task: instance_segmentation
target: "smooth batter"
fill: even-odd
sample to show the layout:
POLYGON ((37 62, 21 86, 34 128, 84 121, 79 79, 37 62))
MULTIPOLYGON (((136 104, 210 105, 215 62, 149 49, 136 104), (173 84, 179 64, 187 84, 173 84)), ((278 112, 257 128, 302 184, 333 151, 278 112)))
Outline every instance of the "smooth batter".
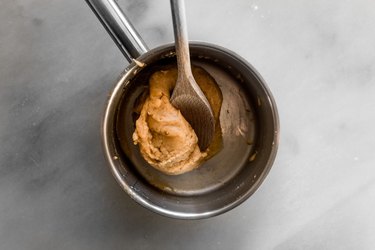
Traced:
MULTIPOLYGON (((200 164, 208 155, 210 148, 205 152, 201 152, 198 146, 198 139, 193 129, 178 110, 169 102, 170 94, 174 87, 177 79, 177 69, 173 67, 167 69, 158 71, 152 74, 149 81, 149 95, 142 107, 139 118, 136 122, 136 128, 133 134, 133 139, 134 143, 139 145, 140 151, 145 160, 152 166, 164 173, 171 175, 175 175, 182 174, 197 168, 200 164)), ((218 122, 222 99, 221 93, 214 80, 207 72, 202 69, 197 67, 193 67, 193 75, 207 97, 212 107, 214 115, 218 122)))

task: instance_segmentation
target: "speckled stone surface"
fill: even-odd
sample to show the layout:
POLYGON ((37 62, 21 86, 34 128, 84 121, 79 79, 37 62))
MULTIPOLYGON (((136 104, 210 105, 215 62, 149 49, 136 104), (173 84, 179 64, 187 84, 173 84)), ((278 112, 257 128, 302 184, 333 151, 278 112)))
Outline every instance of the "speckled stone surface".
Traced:
MULTIPOLYGON (((241 55, 257 68, 267 82, 278 104, 281 124, 280 148, 274 167, 260 188, 250 199, 230 212, 210 219, 194 221, 180 221, 159 216, 137 205, 123 192, 109 172, 101 147, 100 131, 101 117, 107 97, 116 79, 127 63, 104 29, 84 1, 13 0, 0 2, 0 250, 73 249, 207 249, 375 249, 375 160, 374 156, 375 142, 375 29, 374 0, 351 1, 296 1, 288 0, 186 1, 190 39, 206 41, 226 47, 241 55)), ((173 40, 169 1, 120 1, 118 2, 127 13, 150 48, 173 40)))

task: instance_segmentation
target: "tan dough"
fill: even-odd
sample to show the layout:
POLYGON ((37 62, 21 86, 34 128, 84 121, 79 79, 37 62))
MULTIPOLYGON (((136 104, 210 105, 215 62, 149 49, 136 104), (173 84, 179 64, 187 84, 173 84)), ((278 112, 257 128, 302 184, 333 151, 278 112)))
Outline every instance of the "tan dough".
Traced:
POLYGON ((157 169, 167 174, 175 175, 184 173, 197 167, 201 161, 206 155, 206 153, 201 153, 197 143, 198 139, 194 131, 178 110, 171 105, 170 100, 170 92, 175 84, 175 80, 177 76, 175 70, 166 70, 155 72, 150 79, 150 94, 142 108, 140 116, 136 123, 136 129, 133 135, 134 144, 139 144, 140 150, 143 156, 148 163, 157 169))
MULTIPOLYGON (((197 168, 207 155, 207 152, 201 152, 197 144, 198 139, 194 131, 182 115, 179 110, 173 107, 169 100, 171 92, 175 85, 177 78, 177 69, 174 67, 164 70, 158 71, 152 74, 149 81, 149 95, 142 107, 139 118, 136 122, 136 128, 133 134, 133 139, 134 143, 139 145, 140 151, 145 160, 152 166, 164 173, 171 175, 175 175, 182 174, 197 168)), ((198 83, 208 97, 212 94, 218 98, 209 101, 213 109, 215 117, 218 120, 222 99, 221 92, 207 72, 200 68, 194 66, 193 72, 198 83)), ((220 129, 219 126, 215 127, 220 129)))

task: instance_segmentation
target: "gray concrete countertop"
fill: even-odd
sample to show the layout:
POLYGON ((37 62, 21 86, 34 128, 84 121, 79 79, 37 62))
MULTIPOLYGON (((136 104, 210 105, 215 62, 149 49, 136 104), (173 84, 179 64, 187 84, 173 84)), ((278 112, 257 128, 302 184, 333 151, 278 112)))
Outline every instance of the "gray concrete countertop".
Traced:
MULTIPOLYGON (((103 156, 100 133, 101 117, 108 94, 120 73, 128 64, 84 1, 13 0, 0 3, 0 249, 39 249, 236 249, 375 249, 375 160, 374 156, 375 134, 373 127, 375 120, 375 28, 374 1, 306 1, 244 1, 200 1, 196 0, 186 1, 189 35, 192 40, 202 40, 226 47, 241 55, 257 68, 267 82, 278 104, 281 124, 280 148, 274 167, 258 191, 242 205, 222 215, 205 220, 185 221, 171 219, 152 213, 133 202, 117 184, 111 175, 103 156)), ((173 40, 169 1, 130 1, 120 0, 120 4, 127 13, 150 48, 173 40)))

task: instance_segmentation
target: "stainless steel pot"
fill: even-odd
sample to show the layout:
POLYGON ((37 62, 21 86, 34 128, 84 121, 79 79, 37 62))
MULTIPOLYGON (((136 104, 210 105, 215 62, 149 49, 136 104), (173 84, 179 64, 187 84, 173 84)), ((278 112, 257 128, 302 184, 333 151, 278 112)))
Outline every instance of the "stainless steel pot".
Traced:
POLYGON ((108 100, 103 121, 102 131, 104 150, 112 173, 119 184, 136 202, 153 211, 169 217, 185 219, 194 219, 211 217, 227 211, 242 203, 256 191, 270 170, 276 155, 279 139, 279 121, 275 102, 265 82, 253 67, 242 58, 229 50, 212 44, 196 42, 190 44, 192 63, 203 68, 214 77, 224 95, 220 118, 223 140, 223 149, 196 170, 179 176, 170 176, 162 174, 147 164, 141 156, 137 146, 133 145, 132 136, 134 129, 134 108, 143 92, 147 92, 148 76, 163 65, 175 64, 174 44, 169 44, 149 50, 114 0, 86 0, 130 63, 120 77, 108 100))

